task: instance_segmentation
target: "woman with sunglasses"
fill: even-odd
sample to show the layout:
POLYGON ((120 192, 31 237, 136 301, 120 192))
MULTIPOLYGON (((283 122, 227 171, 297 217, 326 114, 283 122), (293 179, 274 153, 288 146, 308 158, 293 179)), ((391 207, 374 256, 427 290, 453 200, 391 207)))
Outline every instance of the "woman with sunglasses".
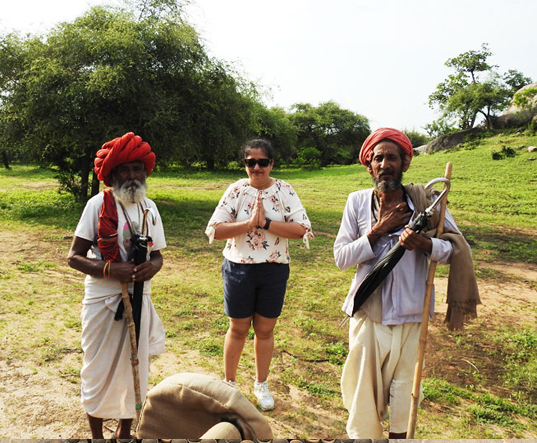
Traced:
POLYGON ((223 251, 224 259, 222 267, 225 312, 230 322, 224 345, 224 364, 225 380, 234 384, 239 362, 250 327, 253 326, 255 335, 254 342, 256 377, 254 392, 262 410, 274 409, 274 401, 267 384, 267 380, 274 347, 274 328, 282 310, 288 277, 290 260, 288 239, 303 239, 307 248, 313 236, 310 222, 297 194, 288 183, 270 176, 273 166, 273 148, 267 140, 257 139, 246 142, 241 151, 248 177, 231 184, 222 197, 209 222, 206 233, 211 243, 214 239, 227 241, 223 251))

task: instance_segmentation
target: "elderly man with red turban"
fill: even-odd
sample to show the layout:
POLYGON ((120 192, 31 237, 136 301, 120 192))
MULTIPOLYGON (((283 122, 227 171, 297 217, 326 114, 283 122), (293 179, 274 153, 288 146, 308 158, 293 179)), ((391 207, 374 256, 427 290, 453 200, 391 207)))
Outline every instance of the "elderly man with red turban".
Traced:
POLYGON ((86 274, 82 314, 82 348, 84 352, 84 360, 81 372, 81 396, 94 440, 103 438, 102 419, 118 419, 118 425, 113 438, 130 438, 132 421, 136 416, 132 369, 130 360, 131 350, 127 325, 121 314, 121 283, 128 283, 129 293, 133 293, 134 282, 143 282, 142 310, 138 346, 139 369, 142 400, 147 390, 150 356, 164 353, 164 329, 150 298, 151 279, 161 268, 164 260, 160 252, 166 245, 162 223, 155 203, 146 197, 146 179, 151 173, 155 164, 155 155, 148 144, 133 133, 129 132, 104 144, 97 154, 94 162, 96 175, 108 187, 88 201, 78 224, 68 258, 68 265, 86 274), (148 246, 147 261, 135 266, 132 256, 131 238, 142 231, 152 239, 148 246), (141 227, 144 212, 153 214, 156 223, 147 223, 146 227, 141 227))
MULTIPOLYGON (((460 233, 451 215, 446 211, 445 230, 448 234, 437 239, 430 237, 431 231, 425 235, 416 233, 407 226, 413 215, 422 212, 430 203, 431 195, 420 185, 402 185, 402 174, 408 170, 413 157, 412 144, 405 134, 393 128, 380 128, 373 132, 364 142, 359 155, 360 162, 366 167, 373 180, 375 187, 351 193, 348 198, 334 247, 334 255, 337 266, 343 270, 356 266, 356 273, 342 309, 350 316, 349 339, 349 353, 342 373, 341 386, 344 404, 349 412, 347 431, 350 438, 363 439, 383 439, 383 421, 387 418, 389 405, 389 438, 405 438, 409 419, 411 395, 429 260, 452 264, 456 257, 465 271, 470 290, 458 306, 465 306, 468 315, 475 314, 475 305, 479 302, 469 247, 460 233), (406 249, 406 253, 383 282, 353 315, 354 295, 369 272, 398 241, 406 249)), ((452 326, 457 327, 460 316, 454 316, 452 326)), ((433 314, 434 300, 429 309, 433 314)))

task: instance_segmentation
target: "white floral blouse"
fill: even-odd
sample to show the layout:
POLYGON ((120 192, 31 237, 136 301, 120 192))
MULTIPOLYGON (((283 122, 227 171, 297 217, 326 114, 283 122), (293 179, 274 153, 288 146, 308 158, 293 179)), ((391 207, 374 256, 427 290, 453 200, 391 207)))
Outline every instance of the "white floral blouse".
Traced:
MULTIPOLYGON (((302 225, 306 231, 302 239, 309 250, 309 239, 313 238, 310 222, 298 196, 290 184, 278 179, 267 189, 259 190, 249 185, 247 179, 242 179, 230 185, 222 197, 211 218, 205 232, 211 244, 214 239, 215 226, 220 223, 248 220, 255 205, 256 197, 260 191, 266 216, 274 221, 296 222, 302 225)), ((273 234, 261 228, 254 228, 246 233, 227 240, 223 253, 224 257, 233 262, 253 264, 262 263, 290 263, 290 257, 287 239, 273 234)))

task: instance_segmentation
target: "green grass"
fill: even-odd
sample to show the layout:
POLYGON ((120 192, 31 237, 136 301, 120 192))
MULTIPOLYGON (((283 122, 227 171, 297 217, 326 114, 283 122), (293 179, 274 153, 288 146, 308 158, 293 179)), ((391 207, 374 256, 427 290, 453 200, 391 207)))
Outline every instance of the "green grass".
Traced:
MULTIPOLYGON (((292 184, 306 208, 316 235, 308 251, 300 241, 291 241, 291 273, 284 309, 275 331, 276 351, 271 369, 277 395, 281 400, 300 392, 302 411, 292 403, 270 418, 281 422, 285 429, 299 429, 296 434, 309 438, 320 426, 327 437, 344 438, 346 416, 339 392, 339 380, 347 352, 347 327, 338 327, 343 316, 341 305, 353 276, 353 269, 341 273, 334 264, 332 248, 348 193, 371 186, 371 177, 361 165, 327 167, 320 171, 274 170, 273 175, 292 184), (310 403, 330 412, 330 420, 320 421, 320 413, 310 403)), ((78 382, 80 359, 80 304, 83 293, 83 276, 67 266, 65 258, 83 206, 68 195, 58 193, 54 173, 34 166, 13 164, 10 172, 0 168, 0 227, 10 248, 0 268, 0 359, 46 370, 73 383, 78 382)), ((197 369, 222 377, 223 340, 228 325, 223 310, 220 269, 224 242, 209 244, 203 230, 228 184, 246 175, 243 171, 190 171, 172 169, 156 172, 148 179, 149 197, 156 201, 163 219, 168 246, 164 252, 165 266, 155 279, 152 298, 166 329, 168 352, 174 356, 172 364, 151 377, 155 382, 175 372, 197 369)), ((493 261, 537 263, 536 217, 537 213, 537 163, 521 146, 537 145, 537 137, 504 133, 452 151, 415 157, 404 182, 424 183, 443 175, 447 161, 453 163, 452 184, 448 207, 472 246, 479 280, 494 281, 501 276, 487 264, 493 261), (504 146, 512 147, 516 156, 493 161, 492 154, 504 146)), ((450 336, 448 345, 473 355, 481 342, 494 347, 476 358, 487 357, 502 362, 502 376, 493 379, 483 372, 464 373, 474 381, 463 386, 433 374, 425 380, 426 401, 418 421, 417 438, 521 438, 525 435, 537 435, 535 411, 537 361, 535 352, 537 308, 535 303, 523 313, 528 322, 512 331, 477 323, 467 332, 450 336), (491 394, 491 386, 501 386, 506 395, 491 394), (444 408, 450 413, 430 414, 433 407, 444 408)), ((249 381, 254 373, 252 333, 249 335, 240 366, 238 383, 249 381)), ((447 275, 448 267, 438 266, 437 275, 447 275)))

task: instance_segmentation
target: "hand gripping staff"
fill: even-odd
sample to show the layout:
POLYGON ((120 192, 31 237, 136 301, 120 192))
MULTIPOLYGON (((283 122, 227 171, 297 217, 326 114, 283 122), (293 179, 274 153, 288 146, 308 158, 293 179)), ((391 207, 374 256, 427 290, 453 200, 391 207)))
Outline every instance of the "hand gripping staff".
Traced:
MULTIPOLYGON (((402 257, 406 250, 398 241, 388 252, 373 268, 367 275, 357 290, 354 299, 352 315, 356 313, 367 299, 385 279, 402 257)), ((434 212, 437 206, 444 198, 449 190, 450 184, 449 178, 441 177, 431 181, 424 187, 427 189, 433 185, 440 182, 444 182, 444 189, 435 199, 433 203, 422 212, 409 223, 408 227, 418 233, 427 227, 427 223, 434 212)))
MULTIPOLYGON (((427 341, 429 314, 429 308, 431 301, 435 273, 437 262, 431 261, 429 267, 424 298, 422 319, 420 328, 419 345, 412 392, 411 407, 407 432, 407 438, 412 439, 414 438, 419 400, 421 380, 425 350, 427 341)), ((447 198, 442 200, 435 237, 437 238, 441 236, 444 230, 445 213, 447 202, 447 198)), ((451 177, 452 165, 449 161, 446 166, 445 175, 446 181, 443 192, 446 196, 449 189, 449 181, 451 177)))
MULTIPOLYGON (((140 385, 138 347, 141 317, 141 311, 143 296, 143 282, 135 282, 133 300, 132 305, 130 296, 128 292, 128 283, 121 283, 122 293, 122 299, 124 306, 124 311, 130 338, 131 346, 131 363, 133 375, 135 398, 135 406, 138 422, 139 420, 142 407, 140 385)), ((146 261, 146 257, 148 244, 152 241, 151 237, 147 236, 147 214, 151 213, 153 220, 153 226, 156 222, 155 214, 151 208, 146 208, 143 213, 142 230, 142 235, 135 234, 132 239, 135 263, 140 264, 146 261)))

